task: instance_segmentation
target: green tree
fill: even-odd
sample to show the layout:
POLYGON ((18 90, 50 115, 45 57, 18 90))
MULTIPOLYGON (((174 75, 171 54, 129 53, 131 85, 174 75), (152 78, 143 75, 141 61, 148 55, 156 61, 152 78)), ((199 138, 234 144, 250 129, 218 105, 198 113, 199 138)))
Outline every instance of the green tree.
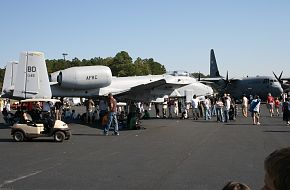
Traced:
POLYGON ((113 59, 113 64, 132 64, 132 59, 127 52, 123 51, 120 52, 116 54, 116 55, 113 59))
POLYGON ((135 70, 135 75, 139 76, 143 75, 147 75, 151 73, 150 70, 149 65, 147 64, 145 64, 144 60, 143 60, 139 57, 135 60, 134 64, 136 69, 135 70))
POLYGON ((134 69, 131 65, 132 65, 132 59, 127 52, 123 51, 120 52, 115 55, 114 59, 113 57, 112 64, 108 66, 110 67, 113 75, 116 76, 131 76, 128 74, 133 73, 134 69))
POLYGON ((155 75, 162 74, 166 73, 166 70, 164 66, 157 62, 155 62, 153 58, 149 58, 151 59, 147 59, 143 60, 145 61, 145 65, 146 63, 149 67, 151 72, 151 74, 155 75))

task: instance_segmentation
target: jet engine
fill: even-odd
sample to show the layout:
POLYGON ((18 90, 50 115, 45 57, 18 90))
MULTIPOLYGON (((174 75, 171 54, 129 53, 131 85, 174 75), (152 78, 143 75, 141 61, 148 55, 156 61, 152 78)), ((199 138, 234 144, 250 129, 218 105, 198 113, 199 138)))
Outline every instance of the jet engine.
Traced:
POLYGON ((110 68, 106 66, 82 66, 80 67, 73 67, 60 71, 57 76, 56 80, 59 86, 64 87, 62 88, 79 89, 92 89, 105 87, 111 85, 112 75, 110 68))

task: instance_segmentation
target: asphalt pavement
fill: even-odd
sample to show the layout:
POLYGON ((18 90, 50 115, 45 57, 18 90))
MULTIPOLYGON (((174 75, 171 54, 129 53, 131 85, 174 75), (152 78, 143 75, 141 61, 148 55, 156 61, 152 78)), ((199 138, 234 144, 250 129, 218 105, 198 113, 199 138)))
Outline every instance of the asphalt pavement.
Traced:
POLYGON ((120 136, 103 136, 101 130, 89 125, 78 123, 69 123, 73 133, 71 139, 62 143, 55 143, 52 138, 44 138, 34 139, 30 142, 23 142, 19 143, 13 142, 10 133, 10 127, 4 124, 1 117, 0 132, 0 190, 7 189, 81 189, 140 190, 204 190, 221 189, 227 181, 232 180, 243 182, 247 184, 253 189, 258 189, 262 186, 264 173, 263 164, 264 158, 275 149, 290 146, 290 129, 282 120, 282 116, 269 117, 264 106, 262 110, 261 126, 253 126, 250 118, 244 118, 240 116, 234 121, 227 123, 217 123, 215 118, 209 121, 187 119, 183 120, 177 119, 157 119, 143 120, 141 125, 147 129, 141 130, 128 130, 120 131, 120 136))

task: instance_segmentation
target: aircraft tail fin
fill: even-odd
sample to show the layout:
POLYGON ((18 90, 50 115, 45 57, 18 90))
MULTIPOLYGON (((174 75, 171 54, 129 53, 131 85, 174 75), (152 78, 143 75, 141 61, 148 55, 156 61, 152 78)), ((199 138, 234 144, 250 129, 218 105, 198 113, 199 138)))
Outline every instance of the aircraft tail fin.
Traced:
POLYGON ((14 88, 14 84, 16 80, 17 68, 18 62, 12 61, 14 62, 8 62, 6 66, 5 71, 3 83, 2 90, 2 95, 9 95, 11 96, 13 92, 14 88))
POLYGON ((213 78, 217 77, 221 77, 219 73, 219 72, 215 56, 214 51, 215 50, 211 49, 210 56, 210 77, 213 78))
POLYGON ((47 69, 44 57, 44 54, 40 52, 23 52, 20 54, 20 58, 17 70, 17 80, 15 80, 15 86, 13 94, 13 97, 25 99, 30 98, 51 98, 52 95, 50 87, 47 69))

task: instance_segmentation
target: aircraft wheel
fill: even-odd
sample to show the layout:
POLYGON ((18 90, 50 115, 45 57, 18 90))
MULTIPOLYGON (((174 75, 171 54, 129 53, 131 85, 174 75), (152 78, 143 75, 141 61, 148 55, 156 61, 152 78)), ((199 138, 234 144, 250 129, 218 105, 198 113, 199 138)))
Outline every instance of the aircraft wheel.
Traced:
POLYGON ((56 131, 58 132, 55 132, 54 136, 54 140, 57 142, 63 142, 65 138, 65 134, 61 131, 56 131))
POLYGON ((13 135, 13 139, 17 142, 22 142, 23 141, 25 137, 24 138, 24 133, 20 131, 16 131, 13 135))

